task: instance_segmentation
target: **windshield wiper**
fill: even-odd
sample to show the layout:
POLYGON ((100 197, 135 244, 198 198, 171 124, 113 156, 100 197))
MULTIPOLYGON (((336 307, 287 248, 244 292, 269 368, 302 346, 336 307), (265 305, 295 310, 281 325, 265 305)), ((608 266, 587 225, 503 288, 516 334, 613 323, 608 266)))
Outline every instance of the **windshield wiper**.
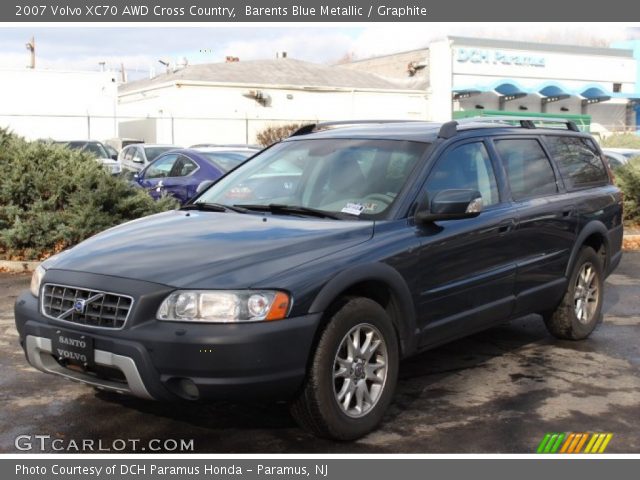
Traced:
POLYGON ((186 205, 180 208, 180 210, 196 210, 205 211, 222 212, 233 211, 239 213, 247 213, 248 209, 243 208, 236 206, 231 206, 217 203, 207 202, 196 202, 186 205))
POLYGON ((235 204, 234 207, 242 208, 248 210, 261 211, 265 211, 277 214, 279 213, 286 214, 296 214, 312 216, 322 218, 327 218, 339 220, 343 219, 344 217, 335 213, 303 206, 294 205, 274 204, 267 204, 269 205, 255 204, 245 204, 239 205, 235 204))

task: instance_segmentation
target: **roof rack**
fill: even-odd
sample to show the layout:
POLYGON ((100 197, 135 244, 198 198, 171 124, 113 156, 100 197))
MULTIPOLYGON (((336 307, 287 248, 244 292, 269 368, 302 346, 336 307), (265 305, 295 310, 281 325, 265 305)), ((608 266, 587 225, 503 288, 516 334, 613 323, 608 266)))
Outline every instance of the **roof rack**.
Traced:
POLYGON ((391 123, 403 123, 420 122, 417 120, 399 120, 395 119, 391 120, 349 120, 335 121, 321 122, 304 125, 290 135, 290 137, 305 135, 322 128, 337 126, 350 125, 382 124, 391 123))
POLYGON ((482 117, 471 117, 447 122, 442 125, 439 133, 437 137, 447 139, 456 135, 458 125, 468 123, 496 123, 519 122, 521 128, 532 129, 537 128, 535 123, 551 123, 564 124, 568 130, 578 132, 580 131, 575 122, 567 119, 557 118, 535 117, 505 116, 486 116, 482 117))

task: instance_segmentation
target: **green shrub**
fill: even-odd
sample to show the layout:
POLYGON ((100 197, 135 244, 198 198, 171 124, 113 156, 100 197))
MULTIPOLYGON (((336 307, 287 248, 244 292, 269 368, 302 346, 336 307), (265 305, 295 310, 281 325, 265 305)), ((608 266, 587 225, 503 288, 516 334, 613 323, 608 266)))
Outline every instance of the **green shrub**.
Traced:
POLYGON ((640 157, 636 157, 615 171, 616 182, 624 194, 624 199, 625 221, 633 223, 640 223, 640 157))
POLYGON ((615 134, 607 137, 602 140, 601 145, 602 148, 621 148, 640 149, 640 136, 632 133, 625 133, 621 134, 615 134))
POLYGON ((62 146, 28 141, 0 128, 0 242, 0 255, 10 258, 30 259, 43 258, 85 239, 107 228, 132 219, 174 208, 177 204, 173 199, 165 198, 156 202, 145 191, 133 187, 122 178, 113 176, 88 154, 70 150, 62 146))

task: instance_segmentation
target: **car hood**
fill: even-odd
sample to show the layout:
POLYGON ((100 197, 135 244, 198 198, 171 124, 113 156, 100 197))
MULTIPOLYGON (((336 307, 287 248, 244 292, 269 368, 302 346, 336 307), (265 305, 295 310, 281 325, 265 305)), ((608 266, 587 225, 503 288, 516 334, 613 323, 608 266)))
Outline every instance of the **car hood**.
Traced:
POLYGON ((102 274, 154 282, 181 288, 247 288, 292 268, 370 239, 373 233, 373 221, 338 221, 294 216, 184 211, 177 210, 135 220, 105 231, 79 244, 46 264, 47 268, 102 274))

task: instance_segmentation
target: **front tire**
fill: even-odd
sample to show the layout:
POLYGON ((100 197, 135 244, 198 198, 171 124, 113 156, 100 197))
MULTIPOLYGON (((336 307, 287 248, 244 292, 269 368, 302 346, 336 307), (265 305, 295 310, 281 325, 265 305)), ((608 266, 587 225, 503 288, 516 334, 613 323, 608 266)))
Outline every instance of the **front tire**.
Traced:
POLYGON ((566 292, 560 304, 555 311, 545 316, 545 324, 550 333, 559 339, 576 340, 585 339, 590 335, 602 318, 603 283, 604 279, 602 263, 596 252, 591 247, 583 247, 579 254, 569 280, 566 292))
POLYGON ((397 336, 391 320, 386 312, 378 303, 366 298, 350 298, 331 318, 321 336, 313 356, 308 375, 302 390, 291 406, 292 415, 302 427, 321 437, 345 441, 359 438, 373 430, 380 422, 392 399, 398 375, 399 352, 397 336))

